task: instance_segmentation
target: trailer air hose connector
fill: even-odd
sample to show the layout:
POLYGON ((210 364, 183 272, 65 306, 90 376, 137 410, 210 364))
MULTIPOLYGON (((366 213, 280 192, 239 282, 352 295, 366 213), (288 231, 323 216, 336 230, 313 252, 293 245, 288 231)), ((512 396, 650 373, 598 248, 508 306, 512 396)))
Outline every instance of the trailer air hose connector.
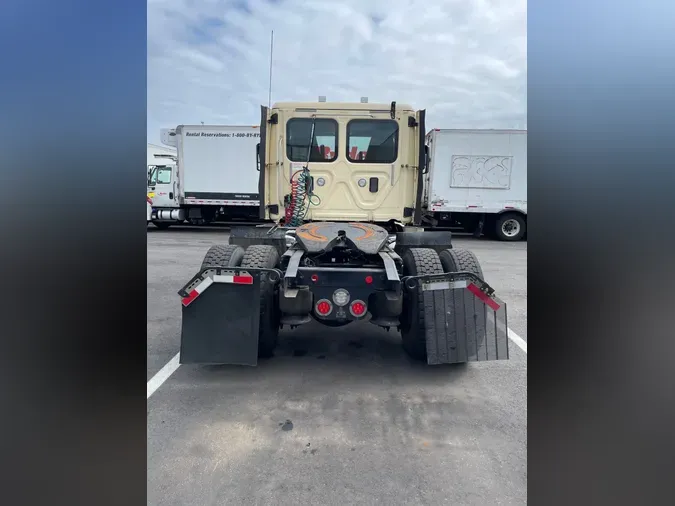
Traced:
POLYGON ((291 192, 287 201, 285 212, 285 225, 294 227, 300 226, 304 221, 311 205, 319 205, 320 201, 319 197, 312 193, 311 185, 310 170, 305 166, 302 170, 294 172, 290 180, 291 188, 291 192))

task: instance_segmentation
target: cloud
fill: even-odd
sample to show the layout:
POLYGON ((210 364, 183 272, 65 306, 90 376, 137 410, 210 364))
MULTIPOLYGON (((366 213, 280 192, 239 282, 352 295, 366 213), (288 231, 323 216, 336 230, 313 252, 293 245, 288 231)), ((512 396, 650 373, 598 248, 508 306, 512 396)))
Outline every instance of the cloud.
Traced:
POLYGON ((243 0, 148 0, 148 142, 159 142, 159 128, 189 123, 258 124, 260 106, 268 102, 270 33, 274 29, 274 47, 272 101, 313 101, 323 94, 331 101, 357 101, 364 95, 372 102, 388 103, 393 100, 428 110, 427 128, 526 128, 526 1, 468 0, 243 0))

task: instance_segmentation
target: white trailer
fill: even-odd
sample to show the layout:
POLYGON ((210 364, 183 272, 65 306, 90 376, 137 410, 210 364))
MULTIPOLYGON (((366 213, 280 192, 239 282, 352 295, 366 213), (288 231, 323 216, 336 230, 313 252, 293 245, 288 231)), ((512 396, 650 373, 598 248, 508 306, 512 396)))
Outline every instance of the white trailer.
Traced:
POLYGON ((460 227, 465 230, 507 241, 516 241, 524 238, 527 230, 527 130, 480 130, 434 129, 426 135, 426 145, 428 160, 428 170, 425 181, 425 219, 433 227, 460 227))
POLYGON ((180 125, 173 129, 161 129, 160 134, 162 143, 176 148, 176 164, 170 179, 164 178, 162 182, 149 178, 148 191, 156 194, 163 193, 166 198, 153 200, 153 221, 159 228, 165 228, 172 224, 187 221, 193 224, 207 224, 217 220, 229 221, 240 219, 248 221, 258 221, 259 215, 258 175, 256 160, 256 145, 260 142, 259 126, 193 125, 180 125))

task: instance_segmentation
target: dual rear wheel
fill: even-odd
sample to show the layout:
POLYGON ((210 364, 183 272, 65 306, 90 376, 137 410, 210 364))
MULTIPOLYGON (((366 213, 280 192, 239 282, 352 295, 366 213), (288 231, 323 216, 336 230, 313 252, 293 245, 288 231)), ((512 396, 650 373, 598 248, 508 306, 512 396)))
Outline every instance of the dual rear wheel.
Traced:
MULTIPOLYGON (((242 247, 235 245, 214 245, 208 251, 202 263, 202 269, 209 267, 273 268, 277 267, 279 263, 279 255, 277 249, 269 245, 251 245, 245 251, 242 247)), ((260 314, 258 344, 258 357, 267 358, 272 356, 277 343, 279 330, 280 314, 276 300, 275 293, 276 289, 274 285, 261 280, 260 299, 260 314)))
MULTIPOLYGON (((414 276, 464 271, 473 273, 483 280, 483 274, 479 261, 471 251, 459 249, 446 249, 439 254, 432 248, 411 248, 402 256, 404 276, 414 276)), ((404 291, 403 310, 400 318, 403 349, 414 359, 426 361, 427 355, 426 333, 440 323, 433 320, 427 321, 425 317, 425 304, 432 295, 418 290, 412 291, 404 291)), ((268 245, 253 245, 244 250, 241 246, 231 245, 215 245, 209 249, 202 263, 202 269, 209 267, 276 268, 279 263, 279 254, 275 247, 268 245)), ((276 303, 276 286, 261 280, 259 333, 258 340, 258 356, 262 358, 271 357, 277 344, 281 314, 276 303)), ((477 345, 483 344, 481 339, 477 345)), ((480 321, 475 322, 480 326, 480 321)))
MULTIPOLYGON (((405 252, 402 258, 404 276, 416 276, 449 273, 454 272, 469 272, 483 279, 483 273, 478 260, 471 251, 459 249, 446 249, 439 254, 432 248, 411 248, 405 252)), ((425 304, 433 303, 433 292, 424 292, 419 288, 413 291, 404 290, 403 310, 400 319, 403 348, 414 359, 426 361, 427 357, 427 331, 433 331, 436 325, 447 323, 426 319, 425 310, 425 304)), ((476 315, 477 333, 477 346, 481 345, 484 339, 484 333, 480 332, 485 323, 481 321, 482 314, 476 315)), ((446 315, 446 319, 451 320, 454 315, 446 315)), ((473 297, 470 293, 466 293, 465 297, 469 298, 473 297)))

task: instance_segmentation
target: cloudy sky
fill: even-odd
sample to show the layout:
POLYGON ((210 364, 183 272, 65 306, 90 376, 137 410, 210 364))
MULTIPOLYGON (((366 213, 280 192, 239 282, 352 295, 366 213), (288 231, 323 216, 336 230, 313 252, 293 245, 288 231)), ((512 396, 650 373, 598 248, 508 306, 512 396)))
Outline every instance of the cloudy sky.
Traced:
POLYGON ((258 124, 260 105, 268 103, 270 32, 274 30, 272 101, 314 101, 322 94, 330 101, 357 101, 364 95, 372 102, 403 102, 428 111, 427 128, 526 128, 526 93, 527 71, 526 48, 526 0, 148 0, 148 142, 159 143, 159 128, 191 123, 234 124, 258 124))

